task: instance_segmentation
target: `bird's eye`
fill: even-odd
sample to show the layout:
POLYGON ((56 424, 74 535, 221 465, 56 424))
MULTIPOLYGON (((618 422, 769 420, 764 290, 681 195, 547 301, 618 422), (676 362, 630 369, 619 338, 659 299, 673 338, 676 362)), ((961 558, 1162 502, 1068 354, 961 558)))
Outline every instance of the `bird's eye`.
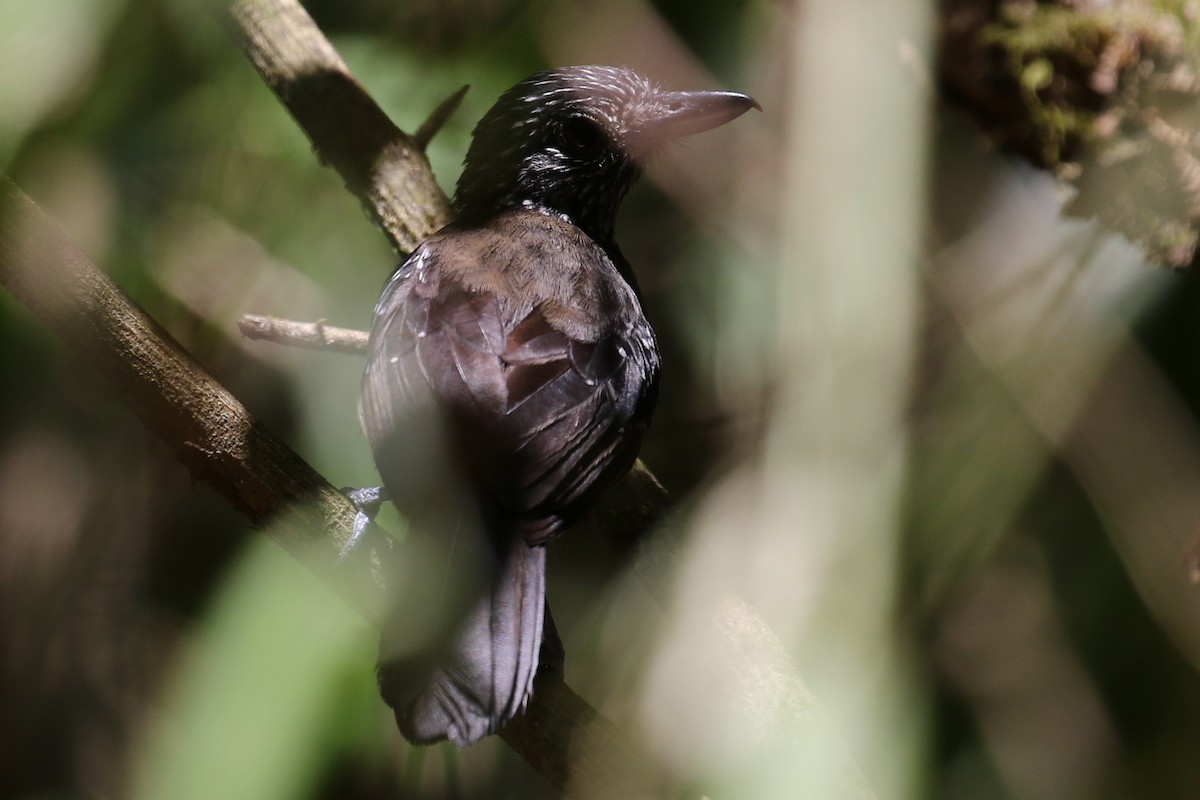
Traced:
POLYGON ((573 149, 581 151, 594 151, 603 149, 607 144, 607 139, 597 125, 592 121, 582 117, 573 117, 565 123, 563 133, 566 143, 573 149))

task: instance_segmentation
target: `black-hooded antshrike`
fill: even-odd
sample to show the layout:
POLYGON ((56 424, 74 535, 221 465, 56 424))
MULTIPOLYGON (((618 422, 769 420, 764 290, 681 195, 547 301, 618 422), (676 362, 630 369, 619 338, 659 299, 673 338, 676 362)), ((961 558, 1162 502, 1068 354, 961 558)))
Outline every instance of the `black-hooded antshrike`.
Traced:
MULTIPOLYGON (((472 525, 486 534, 485 556, 460 571, 472 586, 440 648, 421 657, 389 651, 386 628, 380 666, 380 688, 407 739, 421 744, 447 738, 461 746, 475 742, 521 711, 531 693, 545 622, 545 547, 631 468, 654 406, 660 362, 654 334, 643 313, 634 276, 612 237, 618 205, 650 156, 674 139, 722 125, 758 104, 747 95, 716 91, 666 92, 633 70, 600 66, 576 66, 535 74, 504 93, 476 127, 452 204, 454 221, 423 242, 388 281, 375 310, 361 397, 361 419, 385 488, 400 507, 438 536, 462 536, 461 510, 427 508, 445 497, 430 486, 426 472, 457 476, 470 500, 472 525), (426 426, 446 431, 444 451, 434 455, 420 450, 426 426)), ((452 558, 449 565, 429 565, 460 579, 452 558)))

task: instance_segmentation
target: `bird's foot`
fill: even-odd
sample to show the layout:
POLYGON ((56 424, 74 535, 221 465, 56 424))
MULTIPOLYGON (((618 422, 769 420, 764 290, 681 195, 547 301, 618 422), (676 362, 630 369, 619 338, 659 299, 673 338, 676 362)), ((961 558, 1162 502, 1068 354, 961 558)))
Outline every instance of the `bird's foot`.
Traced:
POLYGON ((356 508, 357 512, 353 522, 351 535, 342 547, 338 559, 344 559, 354 548, 377 515, 383 502, 389 499, 388 494, 383 486, 358 488, 345 487, 340 490, 356 508))

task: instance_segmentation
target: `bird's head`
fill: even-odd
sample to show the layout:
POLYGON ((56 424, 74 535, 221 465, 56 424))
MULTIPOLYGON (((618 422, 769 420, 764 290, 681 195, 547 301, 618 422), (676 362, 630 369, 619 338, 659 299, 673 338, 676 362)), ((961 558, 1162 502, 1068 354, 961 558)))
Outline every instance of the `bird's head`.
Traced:
POLYGON ((648 159, 670 141, 726 123, 753 107, 761 107, 747 95, 720 91, 667 92, 633 70, 603 66, 575 66, 534 74, 503 94, 476 127, 453 202, 459 217, 487 216, 501 210, 523 206, 538 207, 565 215, 596 239, 610 239, 618 205, 648 159))

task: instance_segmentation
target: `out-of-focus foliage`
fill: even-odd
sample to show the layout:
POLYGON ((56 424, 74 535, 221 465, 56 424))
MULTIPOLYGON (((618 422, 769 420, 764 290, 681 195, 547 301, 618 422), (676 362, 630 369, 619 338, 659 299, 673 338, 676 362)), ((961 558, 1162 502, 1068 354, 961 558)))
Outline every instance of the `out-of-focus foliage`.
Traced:
POLYGON ((1142 244, 1149 259, 1178 268, 1195 263, 1200 234, 1200 148, 1193 134, 1200 125, 1200 11, 1193 2, 1133 0, 1097 3, 1066 0, 1050 2, 947 0, 944 4, 942 75, 995 141, 1052 168, 1076 187, 1077 193, 1067 212, 1100 221, 1142 244))
MULTIPOLYGON (((617 232, 665 348, 665 386, 643 457, 680 501, 676 535, 637 545, 576 530, 550 548, 550 598, 567 651, 567 680, 683 782, 720 797, 1191 798, 1200 784, 1200 601, 1184 566, 1200 521, 1200 278, 1149 269, 1132 245, 1093 223, 1060 218, 1064 192, 1048 175, 1004 160, 952 111, 935 104, 932 3, 811 0, 793 7, 767 2, 319 2, 306 5, 376 100, 407 131, 464 82, 474 87, 429 151, 440 181, 450 191, 473 124, 502 90, 539 67, 588 61, 632 64, 679 88, 724 86, 753 93, 767 110, 674 148, 627 201, 617 232)), ((121 404, 120 393, 71 357, 5 292, 0 298, 0 797, 554 797, 547 785, 494 738, 466 752, 405 747, 373 689, 373 633, 182 469, 121 404)), ((358 359, 245 342, 234 331, 239 314, 260 313, 365 328, 378 290, 397 258, 200 2, 161 0, 0 0, 0 156, 9 175, 255 413, 337 485, 371 485, 376 479, 356 417, 358 359)), ((1023 84, 1046 112, 1066 75, 1051 43, 1021 41, 1023 84)), ((1110 13, 1101 36, 1140 43, 1137 70, 1165 63, 1144 27, 1110 13)), ((1162 197, 1135 157, 1121 186, 1131 209, 1154 209, 1162 197)), ((1158 108, 1114 88, 1129 116, 1158 108)), ((1012 45, 1016 22, 1006 16, 987 35, 1012 45)), ((1183 2, 1180 55, 1195 38, 1183 2)), ((1067 17, 1062 30, 1082 37, 1086 24, 1067 17)), ((1151 69, 1138 87, 1171 79, 1151 69)), ((1164 180, 1186 179, 1168 158, 1164 180)))

